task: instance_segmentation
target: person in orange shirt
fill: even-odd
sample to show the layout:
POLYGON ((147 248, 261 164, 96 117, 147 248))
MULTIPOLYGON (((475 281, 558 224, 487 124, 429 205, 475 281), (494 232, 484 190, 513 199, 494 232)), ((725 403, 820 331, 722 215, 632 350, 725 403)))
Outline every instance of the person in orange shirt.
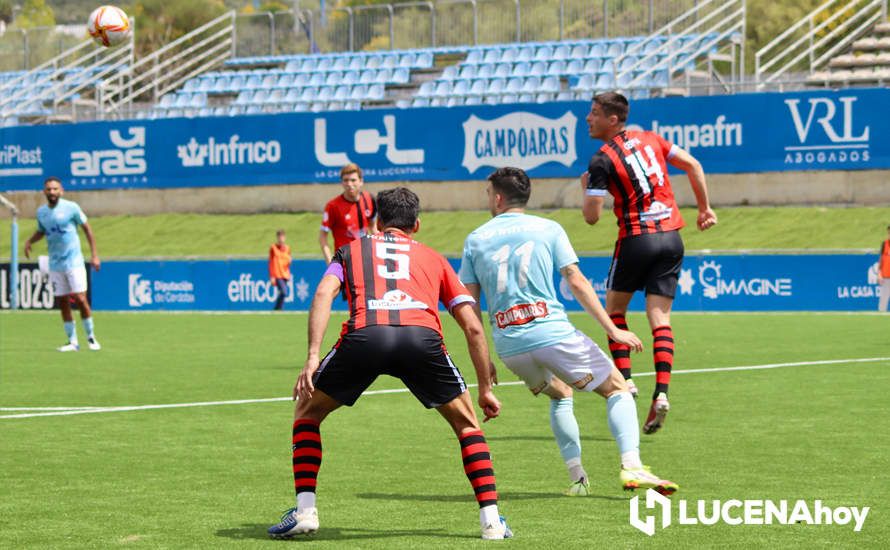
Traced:
POLYGON ((879 311, 884 312, 888 312, 888 301, 890 301, 890 226, 887 226, 888 238, 881 244, 878 274, 878 281, 880 285, 879 311))
POLYGON ((274 308, 274 310, 282 310, 284 301, 288 294, 288 284, 291 278, 290 265, 292 258, 290 248, 286 243, 286 234, 283 229, 279 229, 276 233, 276 242, 271 245, 269 253, 269 274, 271 282, 276 286, 278 292, 274 308))

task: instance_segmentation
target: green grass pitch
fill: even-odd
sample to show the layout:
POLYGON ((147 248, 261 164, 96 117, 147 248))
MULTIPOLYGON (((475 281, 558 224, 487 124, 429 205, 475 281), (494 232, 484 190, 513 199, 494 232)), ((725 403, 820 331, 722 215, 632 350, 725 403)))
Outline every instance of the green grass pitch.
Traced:
MULTIPOLYGON (((268 541, 264 531, 293 500, 290 454, 291 402, 279 401, 62 416, 0 419, 0 548, 278 548, 308 544, 320 548, 459 548, 480 546, 477 509, 459 461, 459 446, 444 421, 403 392, 363 396, 354 408, 337 410, 322 427, 324 455, 319 481, 320 532, 310 541, 268 541)), ((682 547, 760 548, 885 547, 889 539, 890 441, 885 432, 890 359, 871 362, 802 366, 764 370, 674 374, 671 395, 672 411, 663 432, 642 438, 642 458, 658 473, 682 485, 675 499, 820 499, 828 506, 871 506, 863 531, 854 534, 851 526, 672 526, 650 538, 628 525, 629 495, 619 490, 617 451, 606 426, 604 401, 596 395, 576 395, 575 411, 582 428, 585 466, 592 478, 593 496, 581 500, 560 496, 568 480, 550 432, 545 398, 533 398, 521 385, 503 385, 495 391, 504 405, 501 417, 484 425, 492 452, 503 511, 517 536, 504 544, 517 548, 682 547)), ((64 336, 56 313, 0 313, 0 416, 25 414, 14 407, 93 407, 261 399, 287 396, 305 354, 306 314, 260 315, 134 314, 96 313, 97 332, 105 348, 100 352, 56 353, 64 336)), ((875 315, 755 314, 711 315, 683 314, 673 318, 677 345, 676 370, 889 356, 887 318, 875 315)), ((463 340, 454 322, 446 321, 446 343, 469 382, 475 380, 463 340)), ((651 372, 651 344, 642 315, 631 315, 629 324, 649 341, 647 352, 633 357, 636 373, 651 372)), ((605 340, 589 319, 575 314, 572 320, 603 345, 605 340)), ((653 377, 637 376, 644 397, 652 391, 653 377)), ((334 316, 325 346, 331 345, 343 316, 334 316)), ((372 389, 400 388, 397 380, 380 379, 372 389)), ((644 417, 648 399, 640 398, 637 411, 644 417)), ((515 379, 501 367, 502 382, 515 379)))

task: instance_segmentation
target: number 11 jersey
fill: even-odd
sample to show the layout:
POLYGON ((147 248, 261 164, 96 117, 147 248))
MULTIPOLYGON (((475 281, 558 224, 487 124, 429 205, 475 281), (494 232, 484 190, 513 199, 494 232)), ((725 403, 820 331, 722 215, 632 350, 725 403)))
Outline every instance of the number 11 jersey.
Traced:
POLYGON ((522 213, 501 213, 469 234, 465 242, 459 277, 464 284, 479 284, 486 299, 495 346, 498 354, 503 357, 514 355, 554 344, 574 334, 575 329, 570 323, 558 298, 554 284, 554 271, 579 261, 562 226, 554 221, 522 213))
POLYGON ((343 324, 341 336, 365 327, 379 325, 428 327, 442 335, 441 321, 438 314, 438 302, 442 303, 449 311, 462 302, 475 302, 446 259, 430 248, 396 232, 388 232, 357 239, 339 248, 332 259, 332 263, 342 266, 342 284, 345 288, 351 317, 343 324))

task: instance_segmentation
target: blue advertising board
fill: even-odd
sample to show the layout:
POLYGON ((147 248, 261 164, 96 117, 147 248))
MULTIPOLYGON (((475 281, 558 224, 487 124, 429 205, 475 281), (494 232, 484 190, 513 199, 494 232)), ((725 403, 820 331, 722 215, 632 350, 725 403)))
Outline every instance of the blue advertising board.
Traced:
MULTIPOLYGON (((850 255, 690 255, 685 259, 673 308, 678 311, 851 311, 876 309, 879 292, 876 255, 854 254, 850 255)), ((92 273, 93 307, 102 310, 210 310, 227 311, 272 309, 277 291, 267 278, 267 263, 262 260, 221 260, 217 261, 176 261, 104 262, 101 271, 92 273)), ((285 304, 287 310, 308 310, 316 286, 326 267, 322 260, 296 260, 292 265, 293 276, 285 304)), ((610 259, 606 257, 583 257, 579 266, 603 298, 610 259)), ((561 299, 571 311, 582 311, 564 283, 560 285, 561 299)), ((637 294, 631 304, 631 310, 643 310, 643 296, 637 294)), ((333 306, 338 310, 348 309, 339 296, 333 306)), ((460 260, 451 260, 456 270, 460 260)))
MULTIPOLYGON (((380 109, 361 111, 122 121, 0 128, 0 191, 38 189, 47 175, 60 176, 70 189, 122 189, 338 182, 339 168, 350 161, 362 165, 367 181, 454 181, 483 180, 493 168, 509 165, 525 168, 533 178, 565 178, 579 175, 602 142, 589 139, 585 118, 590 107, 587 102, 548 103, 440 108, 380 109)), ((890 88, 665 98, 632 101, 629 127, 652 130, 693 153, 709 173, 742 173, 772 171, 890 169, 890 141, 879 137, 890 135, 890 117, 886 117, 890 88)))

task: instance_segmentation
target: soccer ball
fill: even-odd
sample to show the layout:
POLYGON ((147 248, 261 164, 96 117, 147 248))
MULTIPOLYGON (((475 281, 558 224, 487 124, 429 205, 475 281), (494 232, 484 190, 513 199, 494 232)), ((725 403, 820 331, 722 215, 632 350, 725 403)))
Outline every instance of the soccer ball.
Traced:
POLYGON ((123 10, 115 6, 104 5, 96 9, 90 14, 87 27, 88 34, 98 43, 106 47, 114 46, 123 42, 129 38, 131 30, 130 20, 123 10))

